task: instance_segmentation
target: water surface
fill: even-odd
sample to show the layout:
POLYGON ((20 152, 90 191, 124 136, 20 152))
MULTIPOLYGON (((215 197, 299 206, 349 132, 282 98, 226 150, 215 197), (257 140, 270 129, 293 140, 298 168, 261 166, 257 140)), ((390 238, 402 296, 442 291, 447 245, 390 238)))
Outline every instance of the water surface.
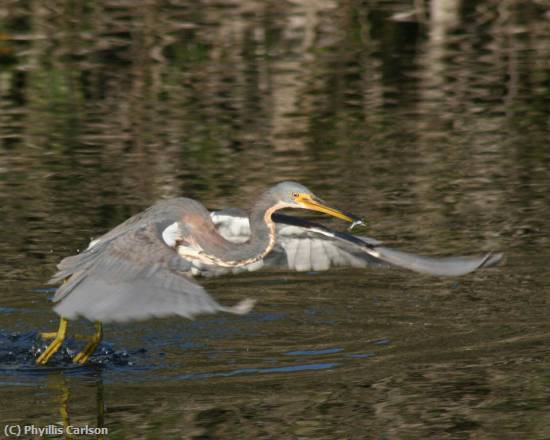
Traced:
MULTIPOLYGON (((414 11, 408 1, 217 2, 109 2, 8 2, 0 6, 0 215, 2 250, 0 261, 0 424, 105 426, 111 438, 456 438, 541 439, 550 437, 549 222, 550 215, 549 74, 550 31, 544 2, 435 1, 414 11), (173 318, 105 327, 105 340, 88 366, 76 368, 68 362, 83 342, 71 338, 48 368, 34 366, 37 333, 57 327, 50 300, 54 292, 46 283, 60 259, 87 246, 88 241, 159 199, 183 195, 199 199, 209 208, 247 207, 265 187, 287 178, 304 183, 329 202, 367 216, 370 235, 404 249, 429 254, 466 254, 492 250, 506 251, 508 265, 456 279, 433 278, 398 270, 340 270, 324 273, 257 273, 205 281, 206 288, 225 305, 249 296, 260 300, 253 312, 243 317, 219 315, 189 321, 173 318)), ((80 333, 92 332, 90 324, 78 321, 70 329, 80 333)), ((333 227, 345 228, 336 221, 309 216, 333 227)))

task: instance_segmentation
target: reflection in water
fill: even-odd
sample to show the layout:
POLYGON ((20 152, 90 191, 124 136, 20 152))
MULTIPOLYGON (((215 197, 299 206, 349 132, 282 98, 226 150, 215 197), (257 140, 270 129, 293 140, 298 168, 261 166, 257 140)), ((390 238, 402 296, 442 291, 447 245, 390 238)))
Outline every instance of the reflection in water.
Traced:
MULTIPOLYGON (((52 407, 58 407, 61 419, 61 423, 58 427, 62 429, 63 437, 68 439, 80 437, 79 432, 83 432, 98 433, 93 437, 100 440, 105 438, 106 429, 104 425, 104 416, 105 408, 103 392, 103 383, 101 378, 101 374, 97 375, 97 379, 94 384, 96 389, 96 400, 97 418, 92 422, 89 418, 90 414, 85 414, 88 423, 84 424, 79 424, 71 423, 71 414, 70 401, 71 397, 70 388, 63 371, 49 373, 47 380, 46 386, 52 396, 58 395, 58 401, 54 400, 52 407)), ((80 420, 83 416, 80 414, 72 414, 74 419, 80 420)))
MULTIPOLYGON (((270 2, 252 1, 157 2, 24 2, 9 0, 0 3, 0 218, 2 250, 0 261, 0 382, 3 388, 0 421, 47 426, 65 405, 70 423, 93 423, 98 413, 92 396, 104 382, 105 426, 119 438, 467 438, 548 438, 548 305, 549 151, 548 12, 543 2, 429 0, 270 2), (248 296, 261 300, 253 314, 239 319, 212 317, 190 322, 176 320, 152 321, 108 328, 109 339, 88 369, 69 366, 61 353, 49 372, 30 370, 35 331, 55 326, 48 290, 42 290, 57 262, 111 227, 160 198, 185 195, 207 202, 208 207, 247 206, 261 189, 286 178, 297 181, 369 218, 369 235, 424 253, 469 253, 470 249, 504 249, 509 257, 508 267, 451 281, 393 271, 339 272, 328 274, 259 274, 208 281, 208 289, 225 302, 248 296)), ((79 341, 65 347, 77 351, 79 341)))

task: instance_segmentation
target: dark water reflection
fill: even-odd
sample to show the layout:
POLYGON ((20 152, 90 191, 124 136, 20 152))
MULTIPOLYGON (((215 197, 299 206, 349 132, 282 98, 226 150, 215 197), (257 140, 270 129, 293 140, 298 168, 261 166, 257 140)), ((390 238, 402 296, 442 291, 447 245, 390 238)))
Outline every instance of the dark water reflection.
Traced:
MULTIPOLYGON (((9 0, 0 4, 0 207, 3 250, 0 260, 0 422, 42 425, 60 423, 108 427, 113 438, 550 438, 548 218, 550 214, 549 84, 550 14, 543 2, 434 0, 430 2, 381 1, 320 2, 193 1, 24 2, 9 0), (49 368, 36 368, 32 361, 36 333, 56 326, 45 283, 59 259, 87 245, 88 240, 160 198, 182 195, 198 198, 210 207, 247 206, 261 188, 286 178, 300 181, 339 206, 366 214, 372 236, 424 253, 464 253, 494 249, 507 251, 508 266, 454 280, 431 278, 399 271, 339 271, 323 274, 260 273, 206 282, 208 289, 226 304, 247 296, 261 299, 254 312, 244 317, 213 316, 191 321, 172 319, 106 327, 106 340, 88 367, 74 367, 66 361, 82 342, 71 340, 49 368)), ((89 333, 86 323, 77 323, 73 329, 89 333)))

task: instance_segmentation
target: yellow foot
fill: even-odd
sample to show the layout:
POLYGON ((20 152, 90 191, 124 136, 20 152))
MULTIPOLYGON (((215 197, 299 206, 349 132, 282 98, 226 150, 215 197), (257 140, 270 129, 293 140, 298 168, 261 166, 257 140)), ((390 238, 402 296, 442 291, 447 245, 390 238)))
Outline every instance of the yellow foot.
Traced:
MULTIPOLYGON (((39 335, 41 339, 45 341, 54 339, 57 336, 57 332, 41 332, 39 335)), ((88 340, 90 336, 80 334, 76 334, 72 336, 74 339, 81 340, 88 340)))
POLYGON ((92 342, 90 342, 84 349, 84 350, 80 352, 73 358, 73 362, 76 363, 83 365, 87 362, 97 347, 98 343, 93 345, 92 346, 92 342))
POLYGON ((65 338, 67 329, 67 325, 68 321, 61 317, 58 330, 55 334, 53 341, 51 343, 39 357, 37 358, 36 363, 40 365, 45 365, 52 356, 58 351, 62 344, 65 338))
POLYGON ((57 336, 57 332, 41 332, 40 334, 40 338, 45 341, 53 339, 57 336))
POLYGON ((96 322, 96 333, 92 337, 90 341, 81 352, 80 352, 73 358, 73 362, 83 365, 87 362, 98 346, 102 339, 103 334, 102 330, 102 326, 100 322, 96 322))

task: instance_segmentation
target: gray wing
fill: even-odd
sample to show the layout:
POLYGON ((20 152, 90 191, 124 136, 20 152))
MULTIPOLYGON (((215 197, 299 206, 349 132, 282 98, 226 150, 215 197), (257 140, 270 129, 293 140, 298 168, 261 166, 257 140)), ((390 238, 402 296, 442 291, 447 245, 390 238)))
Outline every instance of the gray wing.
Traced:
POLYGON ((188 209, 190 204, 198 204, 194 200, 180 197, 160 201, 140 212, 130 217, 106 233, 92 240, 89 245, 87 251, 99 243, 105 243, 115 239, 131 230, 154 223, 155 224, 163 224, 166 226, 178 220, 183 212, 188 209))
MULTIPOLYGON (((368 266, 389 266, 389 264, 366 253, 362 245, 336 238, 333 232, 321 226, 297 218, 275 213, 272 217, 276 224, 276 229, 277 238, 275 247, 264 259, 251 265, 236 269, 205 268, 201 274, 207 276, 258 270, 263 267, 286 268, 297 271, 322 271, 334 267, 351 267, 364 268, 368 266)), ((248 240, 250 236, 249 220, 245 212, 238 209, 232 208, 211 212, 211 217, 219 233, 228 240, 239 243, 248 240)), ((373 239, 367 239, 374 243, 379 243, 373 239)))
POLYGON ((240 314, 248 312, 253 304, 250 300, 245 300, 233 307, 225 307, 217 303, 200 285, 196 284, 188 274, 191 265, 163 242, 157 224, 140 224, 107 240, 103 240, 81 254, 66 258, 58 266, 59 270, 50 282, 54 283, 69 278, 56 292, 54 300, 60 303, 53 309, 60 315, 70 319, 81 316, 90 320, 96 320, 105 322, 134 320, 173 315, 191 318, 198 314, 213 313, 222 311, 240 314))
MULTIPOLYGON (((457 276, 466 274, 481 268, 498 265, 503 259, 503 255, 490 253, 480 256, 440 257, 427 257, 386 247, 378 240, 368 237, 361 237, 341 232, 332 231, 325 227, 302 219, 276 213, 272 217, 277 225, 277 246, 263 261, 263 266, 277 266, 299 271, 315 271, 326 270, 332 267, 350 267, 363 268, 369 266, 383 267, 397 266, 421 273, 439 276, 457 276)), ((242 211, 232 210, 214 211, 211 216, 219 231, 226 239, 238 242, 246 241, 250 234, 248 219, 242 211)), ((248 268, 248 270, 257 270, 258 262, 255 267, 248 268)))

